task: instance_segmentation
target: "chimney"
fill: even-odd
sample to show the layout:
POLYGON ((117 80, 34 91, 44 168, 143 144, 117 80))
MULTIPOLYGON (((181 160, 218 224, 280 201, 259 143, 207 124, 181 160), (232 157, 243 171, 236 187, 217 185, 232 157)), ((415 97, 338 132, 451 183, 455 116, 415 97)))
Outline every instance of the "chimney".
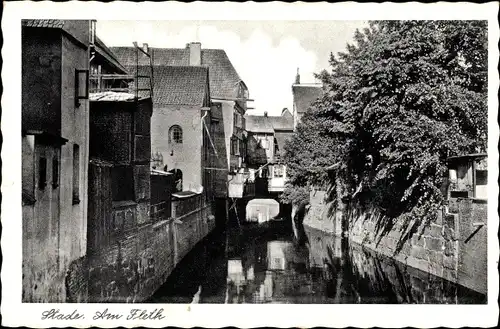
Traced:
POLYGON ((295 84, 300 84, 300 79, 299 68, 297 68, 297 72, 295 80, 295 84))
POLYGON ((148 43, 143 43, 143 50, 145 53, 149 53, 148 43))
POLYGON ((199 42, 192 42, 186 45, 189 50, 189 65, 192 66, 200 66, 201 64, 201 43, 199 42))
POLYGON ((267 117, 268 116, 268 112, 266 110, 264 113, 264 117, 267 117))

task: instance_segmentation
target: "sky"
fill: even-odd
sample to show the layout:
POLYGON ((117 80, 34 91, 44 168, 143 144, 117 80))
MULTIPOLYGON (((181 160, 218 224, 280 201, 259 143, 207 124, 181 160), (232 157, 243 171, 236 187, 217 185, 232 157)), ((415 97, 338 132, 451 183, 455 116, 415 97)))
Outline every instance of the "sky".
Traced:
POLYGON ((284 107, 292 110, 293 98, 291 89, 298 67, 302 83, 315 83, 314 74, 329 68, 328 60, 331 52, 335 54, 345 50, 346 44, 352 42, 356 28, 363 28, 367 23, 363 21, 98 21, 96 27, 97 35, 109 46, 131 46, 133 42, 146 43, 153 47, 184 48, 188 42, 200 41, 202 48, 224 49, 236 70, 249 89, 250 98, 254 100, 247 105, 254 108, 246 113, 260 115, 266 111, 271 115, 279 115, 284 107))

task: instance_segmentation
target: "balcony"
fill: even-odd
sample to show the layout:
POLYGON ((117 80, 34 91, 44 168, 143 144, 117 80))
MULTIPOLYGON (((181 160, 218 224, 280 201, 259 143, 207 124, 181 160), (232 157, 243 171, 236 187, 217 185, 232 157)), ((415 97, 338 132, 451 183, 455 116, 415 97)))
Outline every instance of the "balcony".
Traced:
POLYGON ((119 74, 91 74, 89 78, 89 91, 91 100, 102 100, 101 97, 112 97, 113 99, 108 100, 116 101, 131 100, 137 98, 145 98, 152 97, 152 90, 150 80, 149 82, 150 77, 145 75, 139 75, 137 79, 135 75, 119 74))

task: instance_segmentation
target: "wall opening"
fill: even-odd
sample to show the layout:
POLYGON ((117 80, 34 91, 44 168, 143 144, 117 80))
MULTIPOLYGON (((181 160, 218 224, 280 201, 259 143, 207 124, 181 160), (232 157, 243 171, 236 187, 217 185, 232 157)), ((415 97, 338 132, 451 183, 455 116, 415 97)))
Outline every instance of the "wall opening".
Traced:
POLYGON ((111 169, 112 185, 112 201, 130 201, 134 200, 134 187, 133 170, 132 166, 116 166, 111 169))
POLYGON ((262 223, 270 221, 274 219, 278 219, 278 215, 280 214, 280 204, 276 200, 272 199, 252 199, 246 206, 246 222, 253 222, 262 223))
POLYGON ((73 148, 73 192, 72 190, 73 196, 73 203, 79 203, 80 199, 80 193, 79 189, 80 181, 80 154, 79 145, 74 143, 73 148))
POLYGON ((179 192, 183 190, 183 174, 181 170, 176 168, 169 171, 170 173, 174 174, 174 192, 179 192))
POLYGON ((39 188, 43 190, 45 187, 47 183, 47 159, 44 157, 40 157, 39 162, 39 173, 38 184, 39 188))

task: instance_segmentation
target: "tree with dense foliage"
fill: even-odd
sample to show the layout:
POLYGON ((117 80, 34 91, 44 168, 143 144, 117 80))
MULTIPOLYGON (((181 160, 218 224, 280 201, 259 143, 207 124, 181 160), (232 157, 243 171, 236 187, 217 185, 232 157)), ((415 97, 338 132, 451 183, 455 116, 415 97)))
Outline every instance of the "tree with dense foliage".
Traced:
POLYGON ((353 44, 348 44, 346 52, 330 57, 331 72, 324 71, 317 75, 323 81, 325 93, 305 114, 293 137, 285 146, 285 156, 289 169, 289 183, 284 194, 284 200, 295 202, 296 198, 302 198, 309 187, 342 184, 335 189, 338 198, 347 197, 357 204, 374 206, 389 217, 426 218, 434 214, 443 197, 441 190, 446 174, 446 159, 450 156, 486 150, 487 134, 487 21, 373 21, 362 31, 356 31, 353 44), (335 172, 338 179, 333 181, 325 169, 332 164, 338 164, 335 172))

